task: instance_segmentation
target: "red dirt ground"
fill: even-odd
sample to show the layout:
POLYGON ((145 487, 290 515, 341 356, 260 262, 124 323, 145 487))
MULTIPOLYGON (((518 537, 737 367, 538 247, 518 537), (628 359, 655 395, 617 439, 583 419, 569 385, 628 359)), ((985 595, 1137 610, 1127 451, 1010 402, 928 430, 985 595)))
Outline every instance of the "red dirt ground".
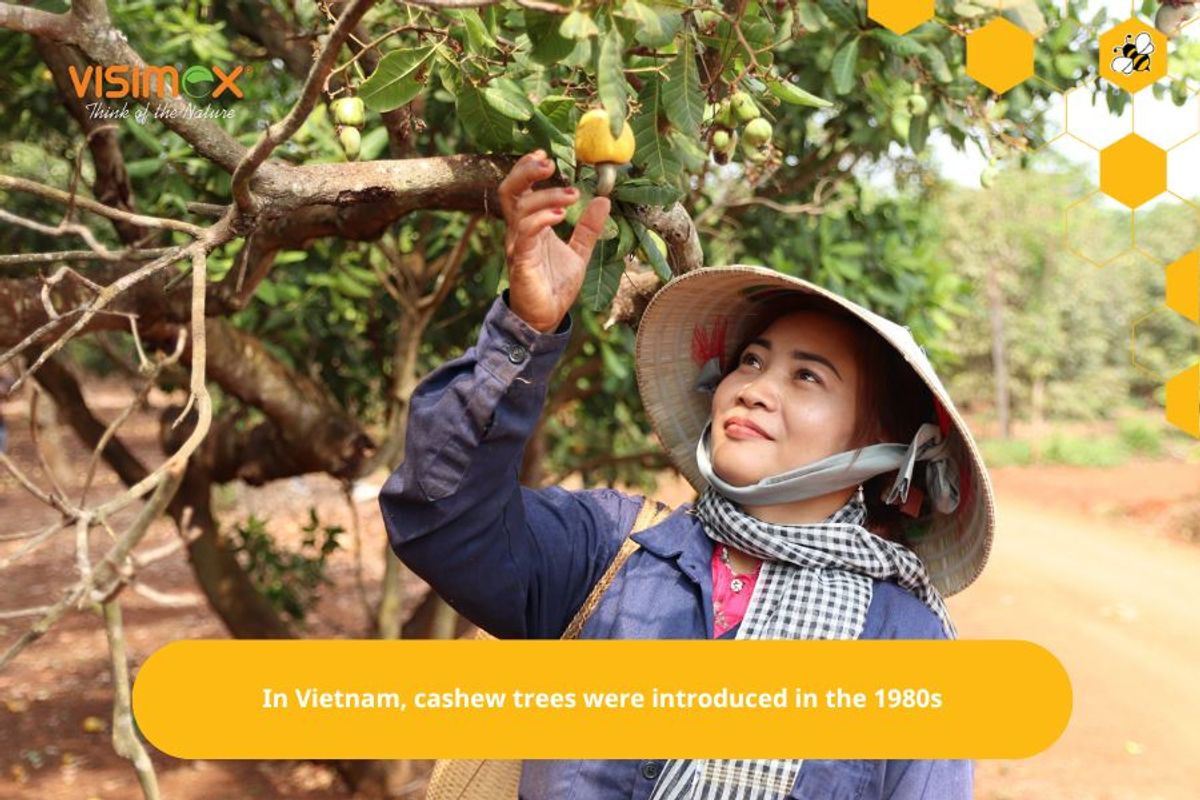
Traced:
MULTIPOLYGON (((1183 541, 1169 526, 1170 512, 1200 491, 1200 465, 1155 461, 1102 470, 1065 467, 1002 468, 993 471, 999 499, 999 529, 989 566, 975 586, 948 601, 963 638, 1027 638, 1046 646, 1067 666, 1075 691, 1075 709, 1066 733, 1047 752, 1019 761, 978 761, 976 796, 982 800, 1049 798, 1068 800, 1192 800, 1200 795, 1200 692, 1195 688, 1196 656, 1200 651, 1200 609, 1195 588, 1200 579, 1200 546, 1183 541)), ((85 732, 85 718, 109 719, 111 695, 104 630, 95 615, 75 611, 22 653, 0 676, 0 800, 132 800, 141 797, 130 765, 113 753, 107 732, 85 732)), ((164 797, 179 800, 222 798, 340 798, 349 796, 330 766, 306 762, 180 761, 150 748, 164 797)), ((129 590, 121 594, 132 671, 157 648, 175 639, 223 637, 223 628, 207 610, 185 558, 176 556, 148 567, 143 580, 156 589, 191 597, 191 605, 168 609, 129 590)), ((310 478, 254 489, 233 489, 222 497, 225 521, 258 512, 283 543, 296 544, 310 504, 316 505, 323 521, 350 527, 349 512, 334 481, 310 478)), ((0 575, 0 611, 51 603, 75 577, 71 536, 62 534, 0 575)), ((352 545, 346 536, 347 549, 333 555, 330 572, 337 589, 326 591, 310 620, 311 636, 358 637, 366 630, 362 601, 354 587, 352 545)), ((0 473, 0 534, 28 530, 54 517, 0 473)), ((383 529, 373 499, 360 503, 365 581, 373 600, 382 568, 383 529)), ((9 404, 10 453, 22 468, 44 482, 16 403, 9 404)), ((136 415, 123 434, 147 462, 158 462, 156 427, 148 415, 136 415)), ((77 477, 88 456, 67 432, 60 438, 63 472, 77 477)), ((18 637, 33 618, 0 619, 0 649, 18 637)), ((690 491, 677 479, 664 484, 659 497, 673 504, 690 499, 690 491)), ((101 467, 93 492, 98 499, 120 490, 114 477, 101 467)), ((162 545, 174 536, 172 526, 159 522, 144 546, 162 545)), ((109 418, 116 413, 116 399, 103 398, 99 410, 109 418)), ((22 542, 0 542, 0 559, 16 551, 22 542)), ((410 578, 410 602, 416 602, 423 588, 410 578)), ((96 533, 91 553, 102 553, 103 536, 96 533)))

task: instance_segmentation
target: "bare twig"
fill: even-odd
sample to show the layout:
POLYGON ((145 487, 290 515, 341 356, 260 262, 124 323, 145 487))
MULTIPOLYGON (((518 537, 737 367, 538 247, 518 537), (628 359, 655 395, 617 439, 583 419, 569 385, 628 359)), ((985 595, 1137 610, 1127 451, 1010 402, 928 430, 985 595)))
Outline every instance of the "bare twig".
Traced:
MULTIPOLYGON (((119 540, 96 566, 91 578, 94 583, 108 583, 117 573, 118 567, 137 543, 144 537, 151 522, 158 517, 174 495, 183 477, 183 464, 177 464, 163 474, 151 499, 144 505, 135 519, 119 540)), ((53 605, 20 637, 8 647, 0 657, 0 670, 4 669, 23 649, 46 633, 48 629, 93 588, 92 583, 78 582, 64 591, 63 597, 53 605)))
POLYGON ((439 271, 433 289, 417 301, 417 306, 422 312, 430 313, 440 307, 445 298, 453 287, 466 255, 469 251, 470 239, 482 216, 474 215, 469 220, 465 229, 439 271))
POLYGON ((139 249, 132 248, 101 253, 94 250, 74 250, 4 255, 0 255, 0 267, 33 264, 53 263, 61 261, 121 261, 125 260, 142 261, 158 257, 169 251, 169 247, 156 247, 139 249))
POLYGON ((53 487, 53 495, 65 500, 66 493, 56 473, 51 467, 42 446, 39 434, 38 414, 41 392, 35 384, 30 397, 29 423, 31 440, 41 468, 53 487))
POLYGON ((171 608, 183 608, 200 606, 203 602, 201 597, 193 593, 181 593, 165 592, 154 588, 139 579, 131 582, 130 587, 134 592, 159 605, 171 608))
POLYGON ((357 592, 367 620, 371 620, 374 611, 368 596, 364 575, 362 549, 361 525, 356 504, 353 497, 353 483, 347 480, 342 483, 343 494, 350 516, 352 537, 354 544, 354 578, 357 592))
POLYGON ((0 466, 4 466, 24 488, 36 497, 39 501, 56 509, 72 518, 76 515, 76 510, 66 504, 65 498, 44 492, 4 453, 0 451, 0 466))
POLYGON ((112 254, 95 236, 93 232, 84 225, 64 221, 55 226, 51 226, 21 216, 0 208, 0 220, 41 233, 52 236, 67 234, 77 235, 102 258, 108 259, 112 254))
POLYGON ((300 97, 284 119, 269 126, 251 149, 242 159, 233 172, 231 190, 239 209, 246 214, 256 210, 256 202, 250 190, 249 183, 255 172, 277 146, 288 140, 299 128, 311 112, 320 95, 327 76, 332 68, 342 46, 354 28, 376 0, 352 0, 351 4, 345 9, 328 35, 328 40, 311 68, 300 97))
POLYGON ((8 3, 0 3, 0 28, 28 33, 36 36, 48 38, 58 41, 75 42, 78 32, 71 19, 70 14, 56 14, 30 8, 15 6, 8 3))
POLYGON ((114 599, 102 604, 106 633, 110 654, 110 664, 114 691, 113 704, 113 726, 112 741, 116 753, 132 762, 146 800, 157 800, 160 796, 154 767, 146 750, 135 732, 132 713, 130 683, 121 611, 118 600, 114 599))
POLYGON ((171 248, 167 254, 119 278, 96 295, 90 304, 61 314, 61 320, 51 320, 26 337, 22 342, 0 356, 0 367, 10 361, 67 318, 73 316, 79 317, 63 335, 42 351, 37 360, 19 376, 10 389, 14 391, 22 385, 26 378, 85 326, 89 320, 122 293, 137 283, 172 264, 180 258, 185 257, 194 249, 199 249, 203 246, 194 243, 185 247, 171 248))
POLYGON ((90 199, 81 197, 37 182, 6 175, 0 175, 0 189, 7 189, 32 193, 70 207, 74 205, 80 208, 114 220, 130 223, 138 226, 179 231, 194 236, 200 236, 205 229, 193 224, 172 219, 137 214, 111 207, 90 199))
MULTIPOLYGON (((79 506, 84 506, 101 454, 120 427, 139 406, 156 384, 158 376, 164 368, 177 362, 183 351, 186 338, 185 330, 180 329, 176 347, 173 353, 157 362, 134 398, 123 411, 105 430, 93 451, 88 466, 83 486, 80 492, 79 506)), ((140 356, 144 363, 146 358, 138 340, 135 326, 134 334, 140 356)))
POLYGON ((49 606, 37 606, 28 608, 2 611, 0 611, 0 620, 7 619, 14 619, 26 616, 35 616, 44 614, 52 608, 49 606))
POLYGON ((12 564, 31 553, 49 540, 55 534, 67 526, 71 520, 56 521, 40 531, 27 533, 19 536, 32 538, 16 551, 0 559, 0 572, 12 564))
MULTIPOLYGON (((478 8, 496 4, 500 0, 402 0, 402 2, 423 7, 456 9, 465 8, 478 8)), ((516 0, 517 5, 528 9, 563 15, 567 14, 571 11, 571 7, 541 0, 516 0)))

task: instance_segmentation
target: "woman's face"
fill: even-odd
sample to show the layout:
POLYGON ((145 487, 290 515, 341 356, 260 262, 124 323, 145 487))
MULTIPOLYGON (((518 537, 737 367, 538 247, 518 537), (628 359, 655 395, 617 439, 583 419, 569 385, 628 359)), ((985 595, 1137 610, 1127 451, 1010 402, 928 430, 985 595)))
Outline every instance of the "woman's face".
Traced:
POLYGON ((711 455, 714 472, 725 481, 737 486, 752 485, 761 479, 855 447, 851 437, 855 426, 859 376, 855 356, 855 335, 848 323, 818 312, 798 311, 779 316, 737 356, 738 363, 716 388, 712 408, 711 455), (747 426, 746 422, 758 427, 760 433, 747 426))

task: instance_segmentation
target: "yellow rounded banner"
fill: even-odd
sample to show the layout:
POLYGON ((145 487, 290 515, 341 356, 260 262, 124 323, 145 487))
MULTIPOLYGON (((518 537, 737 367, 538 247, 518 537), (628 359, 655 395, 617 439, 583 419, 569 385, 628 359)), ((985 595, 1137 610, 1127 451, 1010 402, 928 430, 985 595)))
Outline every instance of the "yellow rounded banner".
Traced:
POLYGON ((134 719, 147 740, 164 753, 190 759, 421 758, 733 758, 1024 758, 1049 747, 1065 729, 1072 707, 1071 683, 1061 663, 1047 650, 1031 642, 1011 640, 899 641, 675 640, 410 640, 181 640, 160 648, 142 665, 133 688, 134 719))

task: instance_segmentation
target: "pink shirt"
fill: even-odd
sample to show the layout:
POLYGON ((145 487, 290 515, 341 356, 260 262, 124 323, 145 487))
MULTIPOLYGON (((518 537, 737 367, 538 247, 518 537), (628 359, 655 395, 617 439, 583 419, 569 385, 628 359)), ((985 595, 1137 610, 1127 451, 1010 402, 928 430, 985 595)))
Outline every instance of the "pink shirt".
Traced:
POLYGON ((744 616, 761 568, 761 559, 756 565, 752 573, 738 575, 744 584, 740 591, 735 593, 730 586, 735 575, 730 567, 721 558, 723 546, 718 542, 714 548, 712 560, 714 624, 713 638, 717 638, 740 622, 744 616))

